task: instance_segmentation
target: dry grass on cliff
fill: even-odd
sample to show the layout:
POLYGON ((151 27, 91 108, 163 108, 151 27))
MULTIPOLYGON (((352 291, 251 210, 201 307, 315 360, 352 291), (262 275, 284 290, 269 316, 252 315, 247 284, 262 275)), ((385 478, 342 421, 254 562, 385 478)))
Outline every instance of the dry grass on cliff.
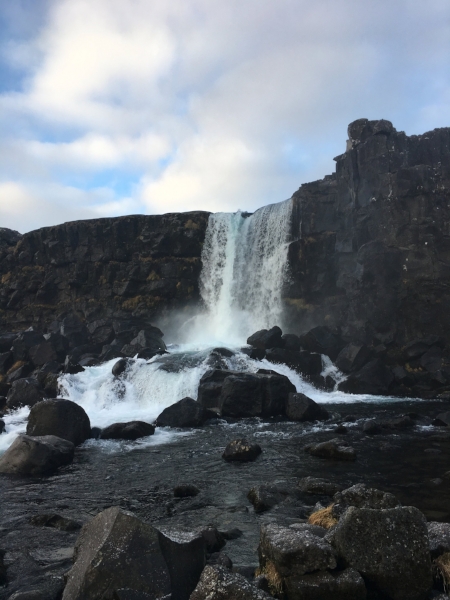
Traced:
POLYGON ((434 563, 434 567, 439 578, 442 580, 445 592, 448 593, 450 589, 450 552, 447 552, 435 559, 434 563))
POLYGON ((326 528, 328 529, 337 524, 338 520, 333 516, 332 511, 333 504, 332 504, 326 508, 322 509, 311 514, 308 519, 308 523, 326 528))

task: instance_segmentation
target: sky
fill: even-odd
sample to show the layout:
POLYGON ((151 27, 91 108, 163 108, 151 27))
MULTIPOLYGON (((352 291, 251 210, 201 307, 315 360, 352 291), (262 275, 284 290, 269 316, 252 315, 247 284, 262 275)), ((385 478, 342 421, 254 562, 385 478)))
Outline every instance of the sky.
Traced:
POLYGON ((357 118, 387 119, 410 136, 450 125, 450 2, 446 0, 126 0, 0 0, 0 225, 23 232, 72 220, 141 213, 148 214, 196 210, 219 211, 250 210, 289 198, 302 183, 319 179, 335 170, 334 157, 344 152, 348 124, 357 118))

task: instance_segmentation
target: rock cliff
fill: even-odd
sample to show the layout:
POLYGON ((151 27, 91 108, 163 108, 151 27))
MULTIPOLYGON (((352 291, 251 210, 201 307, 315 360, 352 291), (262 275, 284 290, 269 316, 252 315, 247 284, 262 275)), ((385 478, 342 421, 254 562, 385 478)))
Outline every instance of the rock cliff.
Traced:
POLYGON ((365 343, 394 341, 401 345, 416 338, 433 334, 450 338, 450 314, 448 307, 450 278, 450 128, 437 129, 419 136, 408 136, 403 132, 397 132, 390 122, 361 119, 350 124, 348 132, 347 152, 335 158, 336 172, 320 181, 303 185, 294 195, 294 241, 290 246, 291 281, 285 291, 291 329, 300 333, 313 325, 326 324, 340 328, 344 338, 365 343))

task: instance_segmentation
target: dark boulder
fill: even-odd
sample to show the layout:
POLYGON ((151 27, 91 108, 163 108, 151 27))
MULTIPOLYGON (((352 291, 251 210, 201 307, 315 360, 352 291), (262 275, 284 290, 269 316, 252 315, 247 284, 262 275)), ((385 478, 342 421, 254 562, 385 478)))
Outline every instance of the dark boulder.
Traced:
POLYGON ((5 423, 3 419, 0 419, 0 434, 6 432, 6 427, 5 423))
POLYGON ((4 334, 0 334, 0 352, 2 353, 10 351, 15 340, 18 336, 18 334, 16 333, 2 333, 4 334))
POLYGON ((438 426, 450 426, 450 411, 449 411, 438 414, 436 418, 433 422, 433 425, 438 426))
POLYGON ((325 459, 345 461, 352 461, 356 460, 356 453, 353 447, 348 445, 336 438, 325 442, 315 444, 307 448, 307 451, 313 456, 325 459))
POLYGON ((165 529, 158 532, 161 550, 168 567, 171 584, 171 600, 188 600, 199 580, 206 563, 206 543, 204 537, 198 532, 186 532, 175 529, 165 529))
POLYGON ((11 368, 7 371, 7 383, 11 384, 20 379, 24 379, 33 372, 33 365, 29 362, 20 361, 16 361, 11 368))
POLYGON ((320 571, 303 575, 298 577, 290 577, 285 580, 286 597, 292 600, 366 600, 367 591, 364 581, 360 574, 355 569, 347 568, 342 571, 332 572, 324 571, 320 571))
POLYGON ((275 484, 268 483, 253 487, 248 493, 247 497, 252 504, 256 513, 260 513, 269 510, 279 503, 284 501, 288 495, 286 491, 275 484))
POLYGON ((263 350, 271 348, 281 348, 284 346, 284 342, 282 339, 282 331, 279 327, 275 326, 269 330, 265 329, 256 332, 250 336, 247 340, 247 344, 259 349, 263 350))
POLYGON ((14 340, 12 347, 12 351, 14 356, 14 361, 28 361, 30 357, 29 354, 30 349, 33 347, 39 346, 40 344, 45 343, 45 339, 41 333, 31 330, 23 332, 14 340))
POLYGON ((195 497, 201 492, 195 485, 191 484, 181 484, 174 487, 173 491, 174 497, 179 498, 195 497))
POLYGON ((85 344, 89 341, 89 333, 87 327, 79 317, 73 313, 66 316, 62 321, 60 329, 60 332, 68 341, 72 349, 85 344))
POLYGON ((365 345, 349 344, 343 348, 337 357, 335 361, 336 366, 344 373, 349 373, 360 369, 371 359, 371 352, 365 345))
POLYGON ((207 553, 212 554, 210 553, 218 552, 225 546, 226 542, 225 538, 217 528, 210 526, 206 527, 201 527, 196 530, 197 533, 202 536, 204 540, 206 545, 206 549, 207 553))
POLYGON ((382 427, 380 423, 379 423, 374 419, 370 419, 366 421, 365 421, 362 428, 364 433, 367 435, 376 435, 382 433, 382 427))
POLYGON ((300 337, 294 334, 283 334, 282 339, 284 343, 283 347, 287 350, 292 351, 300 351, 301 348, 300 337))
POLYGON ((258 444, 252 444, 244 439, 238 439, 230 442, 226 447, 222 457, 225 460, 229 462, 245 462, 254 461, 261 454, 262 450, 258 444))
POLYGON ((268 600, 273 597, 253 585, 243 576, 237 573, 233 573, 228 569, 222 566, 216 565, 207 565, 203 571, 197 586, 190 596, 190 600, 268 600))
POLYGON ((306 421, 323 421, 328 419, 330 415, 323 407, 305 395, 300 393, 290 393, 287 400, 285 409, 286 415, 290 420, 303 422, 306 421))
POLYGON ((0 458, 0 473, 7 474, 38 476, 51 473, 61 466, 69 464, 73 461, 75 446, 67 440, 53 436, 41 436, 33 437, 25 435, 19 435, 12 444, 0 458))
POLYGON ((324 479, 316 478, 309 476, 304 478, 303 478, 298 482, 298 486, 301 491, 306 493, 313 494, 331 496, 342 490, 342 486, 339 485, 324 479))
POLYGON ((7 396, 7 407, 10 409, 16 409, 25 406, 33 406, 44 399, 44 394, 36 380, 32 378, 22 378, 13 382, 7 396))
POLYGON ((344 512, 348 507, 353 506, 359 508, 384 509, 397 508, 400 504, 397 499, 393 494, 379 490, 375 488, 368 488, 363 484, 360 483, 341 491, 336 492, 333 499, 334 503, 333 510, 333 514, 338 516, 344 512))
POLYGON ((219 400, 224 380, 235 372, 219 369, 214 369, 212 370, 208 370, 202 377, 199 383, 198 394, 198 402, 205 408, 216 408, 220 407, 220 400, 219 400))
POLYGON ((84 526, 75 545, 74 565, 67 575, 67 581, 62 600, 101 600, 112 595, 115 589, 129 588, 137 592, 145 592, 153 598, 159 598, 170 593, 170 584, 169 571, 161 549, 157 530, 128 513, 122 511, 115 506, 100 513, 84 526))
POLYGON ((339 390, 347 393, 360 394, 387 395, 390 387, 394 380, 392 372, 388 367, 384 365, 380 359, 375 359, 366 364, 362 369, 357 372, 350 375, 347 380, 341 382, 338 386, 339 390))
POLYGON ((266 354, 266 359, 271 362, 277 364, 285 364, 302 375, 311 378, 319 377, 323 369, 321 355, 316 353, 312 353, 308 351, 294 351, 285 349, 275 348, 267 351, 266 354))
POLYGON ((57 529, 61 531, 75 531, 81 528, 81 524, 75 520, 63 517, 60 515, 54 513, 52 514, 40 514, 33 516, 30 520, 30 524, 41 527, 48 527, 57 529))
POLYGON ((334 361, 337 357, 344 345, 343 341, 326 326, 317 326, 306 333, 300 336, 301 347, 305 350, 312 352, 326 355, 334 361))
POLYGON ((53 435, 70 441, 76 446, 81 444, 86 440, 90 438, 91 432, 91 427, 89 417, 81 406, 69 400, 63 399, 50 399, 38 403, 33 406, 30 412, 27 425, 27 435, 34 436, 38 436, 53 435))
POLYGON ((330 535, 331 542, 339 556, 345 563, 359 572, 369 584, 381 593, 394 600, 423 600, 432 585, 430 553, 426 520, 421 512, 413 507, 400 507, 382 510, 350 507, 342 517, 330 535))
POLYGON ((13 355, 11 351, 7 351, 5 352, 0 354, 0 374, 6 374, 13 364, 13 355))
POLYGON ((43 340, 42 342, 38 344, 31 347, 28 352, 29 357, 34 366, 37 367, 43 366, 44 364, 58 359, 58 355, 50 341, 43 340))
POLYGON ((157 417, 156 422, 157 426, 168 427, 176 427, 180 428, 187 427, 196 427, 201 426, 207 419, 218 415, 204 408, 199 402, 189 397, 186 397, 163 410, 161 414, 157 417))
POLYGON ((151 328, 142 330, 140 330, 136 337, 131 340, 130 343, 126 344, 122 347, 121 351, 125 356, 132 357, 145 349, 147 353, 155 352, 155 354, 166 351, 166 346, 162 338, 162 332, 156 327, 151 328))
POLYGON ((130 421, 132 422, 119 423, 115 423, 103 429, 100 434, 100 439, 127 440, 134 441, 140 438, 149 436, 154 434, 155 430, 154 425, 140 421, 130 421))
POLYGON ((115 377, 119 377, 129 369, 132 363, 129 358, 121 358, 113 365, 112 369, 112 373, 115 377))

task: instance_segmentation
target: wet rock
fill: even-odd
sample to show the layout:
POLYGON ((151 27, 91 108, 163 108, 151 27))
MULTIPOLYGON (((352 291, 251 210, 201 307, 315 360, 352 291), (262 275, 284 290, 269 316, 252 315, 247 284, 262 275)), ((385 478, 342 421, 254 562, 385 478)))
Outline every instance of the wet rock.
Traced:
POLYGON ((360 394, 386 395, 394 379, 392 372, 388 367, 384 365, 380 359, 376 359, 369 362, 357 372, 350 375, 347 379, 338 385, 339 390, 347 393, 360 394))
POLYGON ((336 366, 344 373, 349 373, 360 369, 371 359, 371 351, 364 345, 350 344, 341 350, 335 361, 336 366))
POLYGON ((438 557, 445 553, 450 552, 450 523, 432 522, 427 523, 429 541, 431 556, 433 559, 438 557))
POLYGON ((38 346, 46 341, 42 334, 38 332, 32 330, 28 330, 21 333, 14 341, 12 345, 12 350, 14 357, 14 361, 28 361, 30 358, 29 352, 32 347, 38 346))
POLYGON ((137 358, 140 359, 149 360, 155 356, 165 354, 166 352, 167 351, 160 349, 148 348, 144 348, 137 353, 137 358))
POLYGON ((81 406, 69 400, 63 399, 53 399, 40 402, 34 405, 31 410, 29 415, 26 432, 30 436, 41 436, 50 435, 59 437, 70 441, 76 446, 81 444, 86 440, 90 438, 91 432, 91 427, 89 417, 81 406))
POLYGON ((210 555, 207 560, 207 564, 212 565, 212 566, 217 565, 225 568, 231 571, 233 567, 233 563, 229 556, 223 552, 215 552, 210 555))
POLYGON ((217 347, 212 350, 212 352, 216 353, 222 356, 222 357, 226 357, 229 358, 235 355, 235 352, 227 348, 223 347, 217 347))
POLYGON ((17 361, 13 365, 7 372, 7 383, 11 384, 20 379, 24 379, 25 378, 32 373, 33 366, 30 362, 17 361))
POLYGON ((31 378, 25 378, 23 379, 19 379, 12 384, 7 396, 7 407, 13 410, 25 406, 33 406, 44 399, 43 391, 41 390, 37 381, 31 378))
POLYGON ((58 359, 58 355, 50 341, 45 340, 38 344, 31 347, 28 352, 29 357, 31 361, 35 367, 43 366, 44 364, 58 359))
POLYGON ((125 358, 121 358, 113 365, 112 369, 112 373, 115 377, 119 377, 130 367, 131 363, 130 359, 125 358))
POLYGON ((1 354, 0 355, 0 374, 6 374, 8 370, 12 367, 14 361, 13 360, 13 356, 12 352, 8 351, 1 354))
POLYGON ((206 563, 206 543, 204 538, 199 532, 185 532, 174 529, 165 529, 159 532, 159 542, 161 550, 168 567, 171 585, 171 600, 188 600, 199 580, 206 563))
POLYGON ((261 526, 261 533, 258 551, 261 569, 264 573, 271 564, 282 579, 294 576, 299 576, 315 571, 336 568, 336 561, 335 552, 328 542, 306 530, 301 531, 274 524, 270 524, 261 526))
POLYGON ((442 413, 438 414, 436 418, 433 422, 432 424, 436 426, 450 426, 450 411, 449 411, 442 413))
POLYGON ((335 504, 336 505, 348 507, 353 506, 360 508, 382 509, 386 509, 398 507, 400 504, 397 499, 393 494, 379 490, 375 488, 367 488, 365 484, 360 483, 341 491, 336 492, 333 499, 335 504))
POLYGON ((5 423, 3 419, 0 419, 0 434, 4 433, 6 431, 6 427, 5 423))
POLYGON ((282 339, 284 343, 283 347, 287 350, 292 351, 300 351, 301 348, 300 337, 294 334, 283 334, 282 339))
POLYGON ((275 484, 264 484, 254 487, 248 492, 247 497, 254 507, 255 513, 260 513, 269 510, 279 503, 284 501, 288 495, 286 491, 275 484))
POLYGON ((268 594, 251 584, 246 578, 239 574, 230 572, 228 569, 220 566, 207 565, 203 571, 199 583, 191 595, 189 600, 267 600, 271 598, 268 594))
POLYGON ((196 427, 200 426, 209 418, 216 416, 215 414, 205 408, 198 402, 190 397, 186 397, 163 410, 163 412, 156 418, 156 425, 164 427, 176 427, 180 428, 187 427, 196 427))
POLYGON ((416 422, 407 415, 402 415, 382 422, 383 428, 394 430, 401 430, 413 427, 416 422))
POLYGON ((269 361, 275 364, 284 364, 288 366, 304 376, 310 378, 318 377, 322 371, 322 359, 320 355, 316 353, 312 353, 308 351, 292 351, 285 349, 275 348, 267 351, 265 358, 269 361))
POLYGON ((245 439, 238 439, 232 441, 227 445, 223 454, 222 453, 222 458, 227 461, 245 462, 254 461, 261 454, 262 450, 260 446, 256 443, 252 444, 245 439))
POLYGON ((306 333, 300 336, 300 342, 303 349, 308 351, 326 355, 334 361, 337 357, 344 345, 343 341, 326 326, 317 326, 306 333))
POLYGON ((220 400, 219 400, 223 384, 225 379, 234 373, 227 370, 217 369, 213 369, 206 372, 202 377, 199 383, 198 394, 198 402, 205 408, 216 408, 220 407, 220 400))
POLYGON ((238 374, 231 374, 225 378, 223 383, 218 401, 223 416, 235 417, 272 416, 284 413, 286 401, 290 392, 295 391, 294 387, 287 377, 280 375, 269 375, 242 373, 238 374))
POLYGON ((125 440, 134 441, 140 438, 149 436, 154 434, 155 428, 154 426, 148 423, 140 421, 130 421, 132 422, 119 423, 115 423, 101 430, 100 439, 113 439, 117 440, 121 439, 125 440))
POLYGON ((290 393, 286 403, 286 415, 290 420, 303 422, 306 421, 323 421, 329 419, 329 413, 324 408, 302 393, 290 393))
POLYGON ((342 571, 333 572, 321 571, 304 575, 299 577, 290 577, 285 580, 286 597, 290 600, 365 600, 367 593, 364 581, 360 574, 354 569, 348 568, 342 571))
POLYGON ((365 421, 363 425, 363 432, 367 435, 376 435, 382 433, 382 428, 380 424, 375 420, 374 419, 370 419, 366 421, 365 421))
POLYGON ((198 535, 201 535, 205 542, 206 546, 206 551, 210 554, 215 552, 219 552, 225 545, 226 541, 224 537, 218 529, 214 527, 202 527, 195 530, 198 535))
POLYGON ((235 527, 231 529, 223 531, 220 532, 222 536, 225 540, 233 540, 238 539, 243 536, 243 532, 239 529, 235 527))
POLYGON ((308 477, 303 478, 299 481, 298 486, 301 491, 312 494, 331 496, 342 490, 342 486, 339 485, 324 479, 317 478, 308 476, 308 477))
POLYGON ((359 571, 366 581, 382 593, 395 600, 417 600, 424 599, 432 584, 430 554, 426 521, 422 513, 414 507, 400 507, 382 510, 350 507, 330 535, 332 544, 340 557, 348 565, 359 571))
POLYGON ((192 484, 181 484, 174 487, 173 491, 174 497, 178 498, 182 498, 193 497, 197 496, 200 492, 199 488, 192 484))
POLYGON ((33 516, 30 520, 30 524, 41 527, 50 527, 55 528, 61 531, 75 531, 81 528, 81 524, 75 520, 63 517, 60 515, 52 513, 54 514, 41 514, 33 516))
POLYGON ((170 592, 170 584, 169 571, 160 546, 158 533, 154 528, 116 507, 112 507, 100 513, 84 526, 75 545, 74 565, 67 575, 67 581, 62 600, 99 600, 112 595, 115 589, 129 588, 138 592, 145 592, 153 598, 158 598, 170 592))
POLYGON ((356 460, 356 452, 353 447, 348 445, 336 438, 328 441, 312 445, 306 450, 313 456, 331 460, 352 461, 356 460))
POLYGON ((269 330, 265 329, 258 331, 250 336, 247 340, 247 344, 259 349, 265 350, 271 348, 281 348, 285 345, 282 339, 282 332, 279 327, 275 326, 269 330))
POLYGON ((19 435, 12 444, 0 458, 0 473, 6 474, 38 476, 51 473, 61 466, 69 464, 73 461, 75 446, 69 441, 51 435, 45 436, 33 437, 25 435, 19 435))

